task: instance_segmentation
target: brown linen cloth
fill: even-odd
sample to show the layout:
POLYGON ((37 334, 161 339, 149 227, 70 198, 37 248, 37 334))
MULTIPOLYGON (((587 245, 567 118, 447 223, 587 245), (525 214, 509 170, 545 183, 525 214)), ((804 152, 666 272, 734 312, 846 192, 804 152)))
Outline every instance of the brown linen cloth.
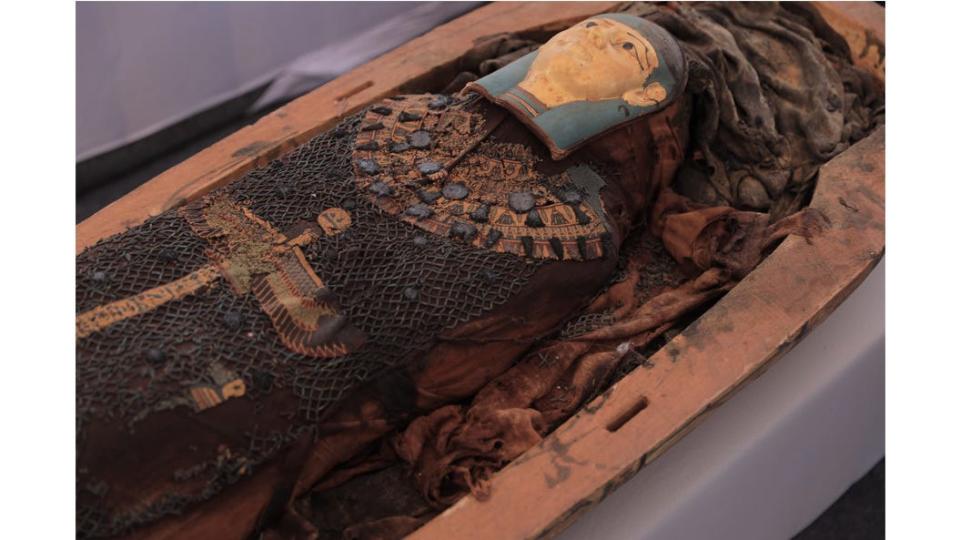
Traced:
MULTIPOLYGON (((548 337, 586 305, 616 269, 622 240, 662 187, 674 175, 684 146, 685 125, 680 119, 681 103, 675 103, 645 120, 609 134, 561 162, 550 159, 543 145, 517 120, 509 116, 487 135, 496 143, 491 150, 479 145, 474 151, 496 151, 506 145, 511 152, 529 153, 538 171, 546 176, 562 173, 576 163, 591 162, 606 183, 599 195, 608 237, 601 237, 603 257, 590 260, 549 260, 539 263, 519 262, 533 269, 523 287, 504 300, 431 336, 430 347, 403 365, 385 365, 365 384, 344 389, 333 379, 319 381, 345 397, 317 420, 296 414, 295 378, 255 399, 229 399, 199 414, 184 407, 150 408, 132 431, 122 418, 110 418, 91 408, 78 453, 84 477, 102 479, 107 489, 78 492, 89 536, 115 536, 117 529, 141 537, 178 537, 214 534, 233 537, 246 536, 277 516, 275 512, 325 478, 338 464, 349 463, 373 442, 406 424, 414 416, 469 397, 506 370, 530 347, 548 337), (267 446, 256 461, 247 457, 255 431, 282 428, 296 422, 310 424, 291 444, 267 446)), ((297 237, 297 224, 280 227, 285 214, 270 211, 296 202, 290 193, 277 193, 280 204, 269 206, 255 196, 262 183, 273 184, 286 175, 300 172, 300 158, 273 163, 268 173, 258 171, 188 206, 187 210, 232 196, 223 207, 242 197, 251 207, 260 204, 263 222, 270 222, 288 237, 297 237)), ((341 255, 369 251, 381 259, 396 253, 396 244, 407 239, 392 237, 383 243, 351 249, 356 237, 345 234, 341 255)), ((396 288, 390 273, 382 271, 357 297, 341 296, 340 303, 369 308, 366 292, 396 288)), ((267 354, 255 360, 257 369, 276 366, 278 377, 333 363, 309 359, 290 371, 263 361, 267 354)), ((444 291, 451 304, 463 304, 465 294, 483 298, 486 291, 465 291, 461 282, 444 291)), ((235 302, 237 296, 226 286, 193 295, 191 302, 208 301, 205 295, 220 295, 220 302, 235 302)), ((471 179, 491 191, 505 178, 478 169, 471 179)), ((495 116, 499 108, 482 100, 460 102, 450 107, 476 107, 479 115, 495 116)), ((176 329, 159 309, 149 314, 157 320, 157 332, 164 339, 176 329)), ((364 218, 388 231, 392 217, 368 211, 364 218)), ((176 325, 190 324, 204 334, 204 326, 221 322, 178 317, 176 325)), ((318 257, 319 277, 324 280, 343 268, 325 268, 318 257)), ((85 350, 81 362, 112 360, 85 350)), ((230 359, 234 351, 229 345, 215 352, 230 359)), ((242 316, 250 320, 263 315, 249 308, 242 316)), ((110 343, 110 334, 96 334, 97 343, 110 343)), ((131 322, 118 330, 131 332, 142 328, 131 322)), ((177 375, 163 367, 171 362, 159 362, 162 375, 177 375)), ((370 464, 359 463, 357 472, 369 470, 370 464)), ((332 473, 337 478, 349 478, 343 470, 332 473)), ((458 133, 437 134, 455 139, 458 133)), ((196 354, 183 361, 196 362, 196 354)))
POLYGON ((492 474, 530 448, 606 386, 619 367, 688 314, 722 295, 759 263, 764 253, 787 234, 798 234, 811 239, 826 225, 819 213, 806 209, 770 226, 768 214, 713 207, 699 208, 669 191, 660 197, 672 200, 671 210, 682 204, 684 211, 661 216, 664 243, 671 256, 696 277, 674 287, 666 287, 646 302, 639 299, 652 291, 636 288, 650 253, 640 248, 629 255, 625 277, 596 298, 583 315, 607 315, 602 325, 579 335, 549 342, 528 353, 521 361, 480 390, 469 406, 449 405, 416 419, 391 442, 398 456, 413 468, 415 479, 425 499, 441 508, 454 502, 468 489, 480 498, 486 495, 486 482, 492 474))
MULTIPOLYGON (((378 455, 394 454, 411 469, 410 482, 415 482, 426 503, 442 509, 469 491, 483 498, 491 475, 524 452, 622 373, 645 363, 644 353, 652 353, 672 333, 742 279, 789 233, 811 238, 829 224, 816 211, 799 211, 812 190, 820 166, 883 123, 883 86, 868 74, 852 65, 846 43, 806 4, 733 3, 659 4, 635 3, 625 9, 665 26, 680 42, 691 64, 689 91, 693 104, 689 151, 671 188, 662 190, 645 218, 650 227, 628 239, 621 256, 622 270, 588 308, 557 337, 540 345, 478 392, 469 404, 450 404, 413 420, 405 430, 388 438, 378 455)), ((384 530, 382 520, 366 522, 358 511, 350 534, 359 535, 374 523, 370 538, 397 538, 406 532, 384 530)), ((485 47, 529 51, 532 44, 508 36, 496 36, 485 47)), ((477 76, 468 72, 450 84, 453 91, 477 76)))
MULTIPOLYGON (((245 477, 251 469, 226 448, 217 457, 217 468, 242 475, 206 501, 134 533, 158 536, 245 536, 316 484, 312 497, 355 482, 349 479, 399 461, 416 473, 417 489, 429 503, 441 507, 469 490, 483 497, 489 476, 532 445, 625 370, 643 363, 642 355, 663 341, 664 335, 737 283, 785 233, 813 235, 824 223, 809 211, 791 215, 804 201, 820 164, 871 129, 883 111, 878 92, 830 48, 807 17, 782 7, 670 6, 634 6, 678 36, 693 66, 688 98, 692 104, 690 151, 671 190, 628 176, 661 175, 642 167, 624 170, 628 177, 607 189, 604 202, 618 226, 617 246, 633 225, 640 231, 636 249, 621 250, 621 273, 590 303, 590 294, 605 282, 616 261, 606 261, 590 276, 570 276, 566 268, 543 272, 528 290, 486 317, 444 333, 439 344, 406 378, 388 379, 359 391, 317 424, 317 439, 304 437, 245 477), (412 387, 419 416, 407 425, 409 405, 396 389, 412 387), (586 308, 557 336, 552 330, 584 304, 586 308), (571 291, 571 282, 581 287, 570 297, 542 292, 571 291), (767 39, 779 43, 768 50, 761 46, 767 39), (796 66, 782 75, 775 66, 796 66), (843 97, 839 106, 829 92, 843 97)), ((396 515, 361 516, 341 530, 352 537, 395 537, 417 526, 426 514, 398 509, 396 515)), ((254 406, 245 400, 231 400, 209 413, 224 421, 219 431, 244 427, 237 419, 257 415, 294 408, 291 404, 254 406)), ((183 478, 171 489, 168 463, 155 469, 158 479, 143 478, 107 496, 145 495, 142 500, 188 486, 192 478, 183 478)), ((140 425, 136 449, 146 454, 167 442, 162 423, 173 416, 162 413, 140 425)), ((648 148, 643 130, 633 129, 596 145, 601 154, 619 147, 648 148)), ((100 469, 116 471, 118 485, 128 482, 142 466, 132 448, 118 467, 105 458, 100 469)), ((317 533, 292 511, 281 524, 283 536, 317 533)), ((178 438, 186 428, 209 433, 209 427, 197 423, 177 427, 178 438)))

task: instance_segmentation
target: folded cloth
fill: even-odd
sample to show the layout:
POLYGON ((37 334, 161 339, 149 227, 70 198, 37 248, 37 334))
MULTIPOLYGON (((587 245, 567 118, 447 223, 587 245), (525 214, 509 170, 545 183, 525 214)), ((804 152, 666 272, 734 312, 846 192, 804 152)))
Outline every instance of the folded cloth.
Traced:
MULTIPOLYGON (((537 346, 506 371, 483 387, 469 403, 448 405, 413 420, 407 428, 384 442, 408 468, 423 497, 437 508, 445 507, 467 492, 486 497, 491 475, 529 448, 619 376, 643 363, 664 341, 742 279, 789 233, 813 240, 829 223, 816 211, 801 209, 813 188, 820 166, 883 123, 883 84, 852 64, 848 46, 811 7, 803 4, 677 3, 657 4, 638 2, 624 8, 666 28, 679 42, 690 64, 688 95, 693 103, 690 120, 690 149, 670 186, 646 198, 654 201, 621 251, 621 270, 598 297, 555 337, 537 346)), ((477 75, 469 71, 451 85, 454 90, 477 75)), ((510 36, 496 37, 505 44, 510 36)))
POLYGON ((664 216, 658 216, 666 249, 680 264, 674 272, 693 272, 695 276, 644 301, 641 297, 650 293, 645 287, 636 287, 653 254, 644 248, 630 251, 621 281, 600 294, 577 321, 595 317, 595 328, 581 326, 579 332, 537 346, 514 366, 482 388, 468 406, 449 405, 418 418, 391 441, 398 457, 413 468, 415 479, 425 500, 439 507, 447 507, 468 491, 480 498, 487 496, 488 481, 492 474, 542 440, 545 435, 609 385, 618 368, 691 313, 701 310, 726 292, 759 263, 775 241, 791 233, 813 239, 826 225, 819 213, 808 208, 771 225, 767 214, 739 211, 729 207, 701 207, 667 190, 664 197, 671 202, 655 208, 673 210, 664 216))

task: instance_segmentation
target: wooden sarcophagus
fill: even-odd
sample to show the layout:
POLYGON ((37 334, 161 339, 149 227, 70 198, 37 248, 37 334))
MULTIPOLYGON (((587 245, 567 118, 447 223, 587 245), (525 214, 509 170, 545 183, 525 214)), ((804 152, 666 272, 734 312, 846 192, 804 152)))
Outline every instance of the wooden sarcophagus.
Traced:
POLYGON ((595 3, 493 3, 447 23, 301 97, 170 169, 77 226, 78 534, 85 537, 530 538, 554 534, 664 451, 706 414, 786 351, 829 314, 867 276, 884 251, 883 8, 837 4, 692 5, 595 3))

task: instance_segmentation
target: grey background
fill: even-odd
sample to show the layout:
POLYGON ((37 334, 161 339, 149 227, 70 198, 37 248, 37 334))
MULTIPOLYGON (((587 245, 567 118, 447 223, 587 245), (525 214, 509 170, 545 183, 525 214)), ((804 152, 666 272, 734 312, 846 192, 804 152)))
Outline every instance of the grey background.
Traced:
POLYGON ((76 153, 78 161, 132 141, 215 104, 249 90, 271 79, 280 69, 303 54, 345 41, 392 17, 431 2, 82 2, 76 4, 77 44, 77 85, 76 89, 77 129, 76 153))

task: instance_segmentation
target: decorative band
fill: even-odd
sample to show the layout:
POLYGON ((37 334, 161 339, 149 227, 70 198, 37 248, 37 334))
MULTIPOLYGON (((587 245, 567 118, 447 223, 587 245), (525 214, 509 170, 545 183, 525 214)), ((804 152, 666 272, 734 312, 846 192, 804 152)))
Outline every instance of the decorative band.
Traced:
POLYGON ((96 307, 77 316, 76 321, 77 337, 82 338, 106 328, 113 324, 132 317, 147 313, 169 302, 183 298, 196 292, 202 288, 211 285, 220 278, 221 274, 215 266, 210 265, 169 283, 148 290, 133 296, 96 307))

